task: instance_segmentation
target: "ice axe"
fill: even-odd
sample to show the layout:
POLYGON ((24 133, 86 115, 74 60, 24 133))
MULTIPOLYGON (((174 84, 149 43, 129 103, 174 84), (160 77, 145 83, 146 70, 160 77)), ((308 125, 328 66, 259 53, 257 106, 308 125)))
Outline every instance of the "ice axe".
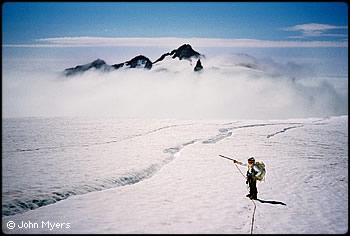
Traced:
POLYGON ((240 164, 244 164, 236 160, 229 157, 227 157, 223 155, 219 155, 219 156, 233 161, 235 165, 239 171, 245 179, 247 178, 242 172, 239 168, 236 163, 240 164))
POLYGON ((235 160, 229 157, 223 156, 224 155, 219 155, 219 156, 230 160, 235 161, 235 160))

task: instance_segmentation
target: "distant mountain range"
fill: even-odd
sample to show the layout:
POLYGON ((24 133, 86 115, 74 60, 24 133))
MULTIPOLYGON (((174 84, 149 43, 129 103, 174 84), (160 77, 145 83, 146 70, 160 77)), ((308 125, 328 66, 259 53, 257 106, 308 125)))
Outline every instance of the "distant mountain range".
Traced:
POLYGON ((121 63, 110 65, 106 64, 105 60, 98 59, 90 63, 83 65, 79 65, 75 67, 64 69, 63 73, 66 77, 82 73, 91 69, 94 69, 102 71, 111 71, 116 70, 122 68, 139 68, 151 70, 153 65, 162 61, 167 57, 171 57, 172 59, 187 60, 197 59, 196 65, 193 70, 197 72, 203 69, 200 59, 203 55, 196 51, 188 44, 184 44, 178 48, 171 51, 162 55, 156 60, 153 62, 148 58, 146 56, 142 55, 137 56, 128 61, 121 63))

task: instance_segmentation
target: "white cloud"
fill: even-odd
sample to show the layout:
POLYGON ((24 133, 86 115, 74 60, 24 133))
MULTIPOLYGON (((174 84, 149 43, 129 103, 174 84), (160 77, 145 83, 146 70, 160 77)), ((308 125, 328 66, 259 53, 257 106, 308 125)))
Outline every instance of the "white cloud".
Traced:
POLYGON ((262 48, 307 47, 348 47, 348 41, 290 41, 292 40, 280 41, 261 40, 253 39, 237 39, 215 38, 172 38, 168 37, 152 38, 130 38, 108 37, 60 37, 56 38, 47 38, 37 39, 38 44, 12 44, 1 45, 4 47, 112 47, 119 46, 146 47, 150 46, 155 47, 177 47, 182 44, 188 43, 197 47, 212 47, 216 48, 229 47, 243 47, 262 48))
POLYGON ((287 28, 285 29, 294 30, 312 31, 321 31, 333 29, 346 29, 349 27, 345 26, 337 26, 325 24, 310 23, 310 24, 295 25, 295 26, 287 28))
POLYGON ((204 71, 200 73, 194 73, 189 61, 163 61, 149 71, 139 70, 117 70, 106 73, 92 70, 70 78, 60 77, 55 73, 44 70, 33 69, 33 62, 26 62, 33 70, 29 71, 15 65, 8 69, 3 71, 3 117, 44 116, 109 116, 135 118, 200 119, 281 119, 303 117, 323 117, 333 115, 348 114, 347 105, 347 78, 337 79, 327 77, 328 80, 337 85, 337 89, 323 79, 312 76, 309 67, 294 63, 283 64, 270 60, 256 58, 247 54, 231 54, 218 56, 209 60, 203 59, 204 71), (246 67, 237 65, 251 63, 257 65, 259 69, 250 69, 246 67), (345 91, 344 95, 337 91, 345 91))
POLYGON ((338 29, 348 29, 348 26, 338 26, 326 24, 323 24, 311 23, 309 24, 305 24, 297 25, 290 27, 281 28, 282 30, 287 31, 295 31, 299 32, 303 35, 301 36, 292 36, 288 38, 296 38, 315 37, 322 37, 326 36, 339 37, 347 37, 347 34, 337 34, 325 33, 326 31, 338 29))

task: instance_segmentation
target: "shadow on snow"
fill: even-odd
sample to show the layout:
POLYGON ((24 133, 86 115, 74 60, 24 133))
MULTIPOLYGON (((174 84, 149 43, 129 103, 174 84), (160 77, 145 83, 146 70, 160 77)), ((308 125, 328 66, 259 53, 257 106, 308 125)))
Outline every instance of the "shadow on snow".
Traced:
POLYGON ((267 201, 269 200, 255 199, 258 201, 262 203, 278 204, 282 205, 286 205, 287 204, 282 202, 276 201, 269 201, 271 200, 267 201))

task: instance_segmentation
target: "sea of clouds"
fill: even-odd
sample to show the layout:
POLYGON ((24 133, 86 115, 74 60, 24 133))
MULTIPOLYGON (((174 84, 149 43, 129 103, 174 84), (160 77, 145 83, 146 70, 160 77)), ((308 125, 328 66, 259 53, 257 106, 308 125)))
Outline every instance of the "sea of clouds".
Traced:
POLYGON ((193 71, 196 61, 181 60, 168 58, 161 62, 154 65, 151 70, 139 69, 122 69, 106 72, 92 70, 72 77, 64 77, 59 71, 47 70, 42 66, 32 66, 22 70, 15 68, 8 67, 3 72, 3 117, 41 116, 111 116, 125 118, 166 118, 189 119, 279 119, 334 116, 348 114, 348 107, 347 78, 341 78, 319 77, 312 68, 294 62, 280 63, 270 59, 259 59, 247 54, 229 54, 201 59, 204 69, 199 73, 193 71))

